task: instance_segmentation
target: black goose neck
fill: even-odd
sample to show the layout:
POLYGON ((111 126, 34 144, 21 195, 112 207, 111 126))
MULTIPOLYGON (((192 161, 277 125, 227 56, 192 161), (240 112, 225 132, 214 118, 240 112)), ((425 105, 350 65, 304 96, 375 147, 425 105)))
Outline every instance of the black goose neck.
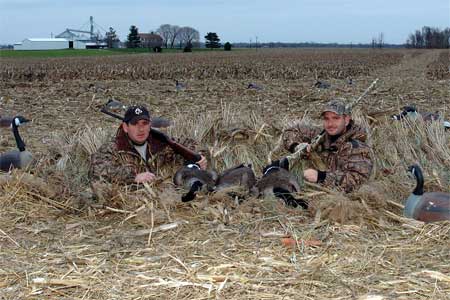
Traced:
POLYGON ((25 144, 19 133, 19 131, 18 127, 15 122, 15 120, 13 120, 12 125, 12 129, 15 139, 17 147, 21 152, 25 151, 25 144))
POLYGON ((424 191, 423 192, 424 181, 423 174, 421 170, 418 166, 414 166, 413 171, 417 183, 415 189, 413 190, 413 194, 419 196, 423 195, 424 191))

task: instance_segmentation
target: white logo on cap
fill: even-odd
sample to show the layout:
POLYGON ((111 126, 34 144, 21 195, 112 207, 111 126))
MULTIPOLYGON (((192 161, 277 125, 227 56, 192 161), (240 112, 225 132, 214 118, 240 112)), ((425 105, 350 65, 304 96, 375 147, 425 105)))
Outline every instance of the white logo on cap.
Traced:
POLYGON ((135 110, 135 114, 138 115, 139 115, 143 112, 140 108, 136 108, 135 110))

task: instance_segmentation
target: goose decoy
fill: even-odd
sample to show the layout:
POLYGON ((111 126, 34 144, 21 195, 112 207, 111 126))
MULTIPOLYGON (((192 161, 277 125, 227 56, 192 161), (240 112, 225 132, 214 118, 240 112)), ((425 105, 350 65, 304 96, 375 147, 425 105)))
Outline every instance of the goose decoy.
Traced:
POLYGON ((180 91, 186 88, 186 85, 183 83, 177 80, 175 80, 175 87, 177 91, 180 91))
POLYGON ((437 112, 431 113, 433 112, 419 112, 414 105, 408 105, 403 107, 401 113, 397 114, 391 116, 391 119, 397 120, 401 120, 406 118, 408 119, 412 119, 412 120, 416 119, 420 116, 425 122, 438 121, 442 120, 444 128, 445 130, 449 130, 450 128, 450 122, 448 121, 443 120, 441 115, 437 112))
POLYGON ((430 192, 424 193, 423 188, 424 180, 422 171, 418 164, 414 164, 407 170, 412 173, 415 178, 417 183, 415 188, 406 201, 404 211, 404 216, 428 223, 437 221, 450 220, 450 193, 438 192, 430 192))
POLYGON ((242 164, 237 166, 230 169, 225 170, 222 174, 220 174, 217 180, 215 190, 216 191, 234 186, 244 186, 250 191, 253 186, 255 185, 256 181, 256 177, 252 168, 251 165, 247 166, 244 164, 242 164))
POLYGON ((247 89, 262 90, 263 90, 263 87, 254 83, 249 83, 247 87, 247 89))
POLYGON ((172 124, 171 120, 168 119, 163 117, 152 117, 151 120, 151 127, 154 128, 166 128, 171 126, 172 124))
POLYGON ((332 86, 328 83, 323 81, 319 81, 318 79, 314 85, 314 87, 321 89, 327 89, 331 87, 332 86))
POLYGON ((104 106, 107 110, 112 111, 122 111, 120 110, 126 111, 128 107, 119 101, 113 99, 109 99, 107 103, 104 106))
POLYGON ((13 168, 18 168, 22 169, 27 167, 31 163, 32 159, 32 154, 25 149, 25 144, 21 137, 19 133, 19 127, 21 124, 31 121, 21 116, 15 116, 11 124, 13 133, 16 143, 18 150, 14 150, 10 151, 0 154, 0 170, 8 172, 13 168))
POLYGON ((208 191, 213 191, 217 178, 217 174, 213 171, 209 171, 201 170, 199 164, 189 164, 179 169, 175 174, 173 180, 175 185, 183 187, 190 191, 182 196, 182 201, 187 202, 193 200, 196 196, 196 192, 200 191, 204 185, 207 187, 208 191))
POLYGON ((420 113, 414 105, 408 105, 403 107, 401 112, 399 114, 393 115, 391 117, 392 119, 397 120, 401 120, 405 118, 413 119, 417 119, 420 115, 422 117, 424 121, 435 121, 441 119, 441 117, 438 112, 432 113, 430 112, 426 112, 420 113))
POLYGON ((296 199, 292 194, 300 191, 300 187, 298 182, 294 175, 288 171, 284 168, 277 166, 269 166, 264 169, 262 178, 256 183, 257 194, 265 196, 273 195, 278 198, 282 199, 287 205, 295 207, 300 206, 305 209, 309 208, 308 207, 308 203, 301 199, 296 199))

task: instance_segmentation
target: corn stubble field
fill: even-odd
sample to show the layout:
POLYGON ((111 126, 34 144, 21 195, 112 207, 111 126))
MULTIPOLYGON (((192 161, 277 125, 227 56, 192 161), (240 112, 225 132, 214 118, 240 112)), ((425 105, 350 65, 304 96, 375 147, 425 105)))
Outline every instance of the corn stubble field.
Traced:
MULTIPOLYGON (((425 224, 402 217, 402 202, 411 192, 416 182, 407 176, 406 167, 419 161, 426 177, 425 191, 450 191, 450 135, 437 123, 411 122, 395 123, 387 118, 405 104, 416 104, 421 111, 438 111, 449 120, 449 51, 427 50, 324 50, 268 50, 203 53, 43 59, 1 59, 0 79, 1 115, 21 114, 34 120, 20 128, 28 149, 33 152, 35 161, 28 171, 21 170, 2 175, 0 182, 0 299, 450 299, 450 222, 425 224), (335 96, 350 101, 359 96, 376 77, 380 80, 354 111, 354 119, 368 125, 375 163, 374 173, 369 183, 356 192, 346 195, 308 184, 299 196, 310 201, 311 211, 286 207, 276 199, 256 199, 238 190, 233 193, 246 198, 240 202, 226 193, 200 194, 192 203, 181 203, 181 192, 173 187, 170 176, 176 166, 169 166, 163 171, 157 184, 133 189, 117 189, 110 202, 102 207, 92 202, 87 175, 90 154, 117 129, 118 122, 98 112, 103 103, 112 97, 127 104, 145 103, 154 115, 171 118, 173 126, 166 130, 172 136, 195 138, 218 171, 241 162, 251 162, 258 176, 269 152, 274 148, 282 129, 293 121, 317 123, 321 105, 335 96), (314 87, 316 80, 327 81, 331 86, 327 90, 314 87), (185 89, 175 90, 175 78, 186 84, 185 89), (249 83, 257 84, 262 90, 246 89, 249 83)), ((15 148, 11 130, 1 129, 0 151, 15 148)))

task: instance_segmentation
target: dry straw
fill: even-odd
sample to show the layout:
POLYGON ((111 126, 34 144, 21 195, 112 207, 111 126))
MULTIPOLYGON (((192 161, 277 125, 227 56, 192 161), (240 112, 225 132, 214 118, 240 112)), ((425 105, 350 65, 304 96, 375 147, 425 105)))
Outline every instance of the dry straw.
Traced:
MULTIPOLYGON (((362 299, 447 299, 450 292, 450 222, 427 224, 402 217, 402 202, 414 187, 414 180, 407 176, 406 167, 418 161, 424 169, 426 190, 449 191, 449 137, 438 124, 427 124, 421 120, 399 123, 383 120, 369 131, 376 168, 372 180, 357 192, 345 195, 310 183, 297 195, 311 202, 311 212, 285 207, 277 198, 257 199, 240 191, 210 195, 200 193, 193 203, 180 203, 181 194, 172 184, 169 176, 156 184, 139 188, 115 189, 112 203, 92 203, 87 176, 89 157, 102 142, 113 136, 117 124, 104 131, 96 124, 63 130, 51 137, 51 150, 41 154, 32 173, 19 171, 3 176, 0 182, 0 299, 362 299)), ((195 109, 172 115, 175 127, 169 129, 170 136, 195 138, 201 149, 210 155, 219 171, 241 162, 252 163, 258 176, 269 152, 275 147, 288 118, 267 117, 267 113, 245 113, 244 105, 257 97, 264 106, 269 101, 287 101, 283 94, 291 94, 290 107, 294 109, 305 94, 311 103, 301 102, 313 108, 337 93, 359 94, 357 81, 370 82, 365 76, 379 67, 401 59, 401 52, 370 53, 366 56, 358 52, 356 57, 374 61, 368 69, 354 57, 344 55, 340 61, 327 52, 312 51, 301 58, 309 57, 309 64, 298 61, 294 64, 283 55, 296 56, 290 51, 244 54, 248 62, 240 62, 216 53, 208 64, 195 56, 169 55, 171 61, 168 66, 155 57, 154 65, 145 57, 138 56, 125 63, 118 59, 119 65, 100 59, 93 69, 82 60, 58 61, 55 67, 39 60, 31 62, 33 67, 42 63, 37 76, 55 76, 59 80, 49 86, 53 89, 67 89, 66 93, 88 92, 86 105, 91 105, 90 82, 58 81, 73 78, 115 78, 115 82, 104 81, 105 85, 128 97, 146 99, 139 91, 131 90, 136 78, 168 77, 178 74, 204 79, 203 85, 192 83, 186 91, 171 94, 163 81, 139 81, 142 90, 159 91, 159 96, 179 102, 196 96, 208 99, 204 94, 210 83, 212 92, 223 87, 225 81, 207 80, 231 74, 236 81, 227 81, 226 91, 221 91, 220 96, 238 98, 242 102, 220 101, 207 115, 195 109), (340 84, 337 78, 351 74, 362 75, 355 79, 356 87, 327 91, 311 91, 309 83, 290 82, 291 90, 283 89, 286 80, 306 78, 317 69, 319 77, 330 74, 332 86, 340 84), (252 73, 269 80, 264 91, 242 91, 240 78, 249 79, 252 73), (239 92, 239 97, 228 92, 233 88, 239 92), (192 71, 192 59, 200 66, 192 71), (120 84, 118 78, 134 79, 120 84), (72 74, 68 71, 74 64, 78 67, 72 74), (359 62, 347 68, 347 61, 359 62), (338 67, 325 62, 339 62, 338 67)), ((8 62, 0 73, 2 80, 21 79, 24 67, 8 62)), ((20 84, 10 81, 8 91, 21 92, 20 84)), ((365 109, 354 117, 360 123, 366 124, 365 109)), ((369 94, 368 102, 378 100, 377 95, 369 94)), ((24 82, 26 94, 33 83, 24 82)), ((281 148, 273 157, 279 157, 285 153, 281 148)), ((41 88, 44 99, 51 95, 41 88)), ((305 125, 312 121, 304 118, 305 125)))

